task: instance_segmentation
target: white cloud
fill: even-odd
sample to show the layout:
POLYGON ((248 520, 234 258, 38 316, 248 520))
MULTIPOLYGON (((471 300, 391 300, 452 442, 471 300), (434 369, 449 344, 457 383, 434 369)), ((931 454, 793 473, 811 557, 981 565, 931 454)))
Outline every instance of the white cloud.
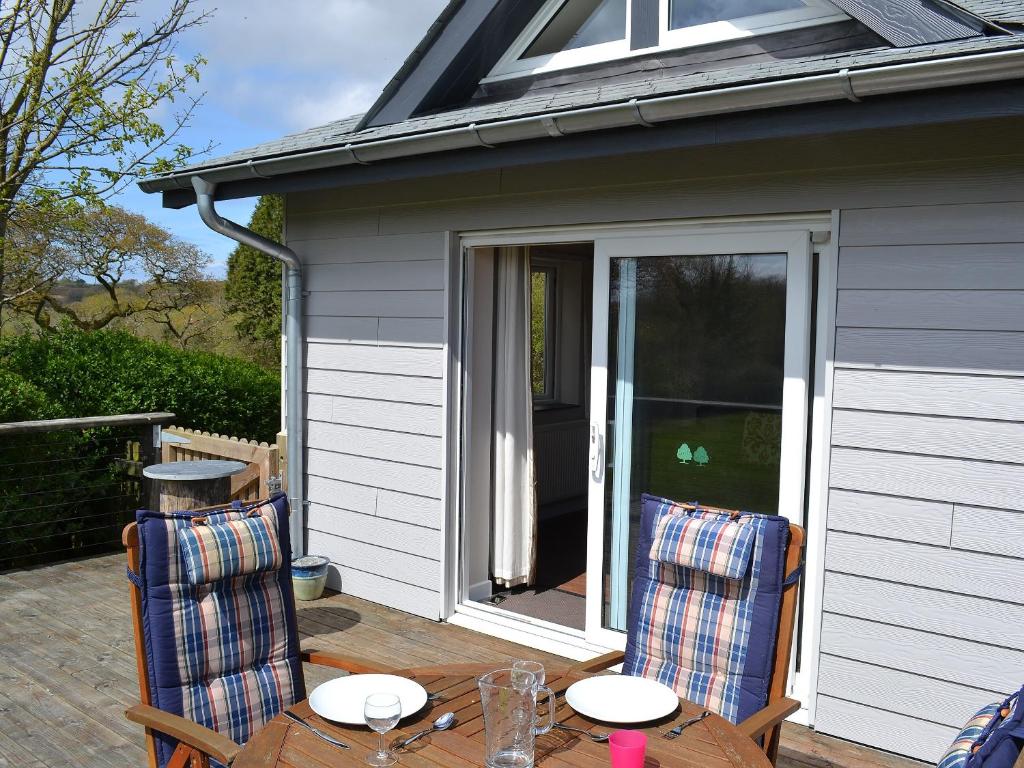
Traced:
POLYGON ((297 130, 366 110, 402 63, 444 6, 445 0, 298 0, 289 3, 276 0, 237 1, 220 6, 209 23, 189 37, 189 45, 209 59, 202 85, 208 92, 207 101, 216 101, 219 108, 245 123, 258 114, 276 123, 282 132, 297 130))

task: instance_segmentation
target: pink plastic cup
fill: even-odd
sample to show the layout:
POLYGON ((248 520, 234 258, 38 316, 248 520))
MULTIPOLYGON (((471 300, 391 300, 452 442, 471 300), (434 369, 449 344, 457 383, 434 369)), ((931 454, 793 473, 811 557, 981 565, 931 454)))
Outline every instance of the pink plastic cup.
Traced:
POLYGON ((644 764, 647 740, 647 735, 641 731, 627 730, 621 730, 612 733, 609 738, 609 745, 612 768, 642 768, 644 764))

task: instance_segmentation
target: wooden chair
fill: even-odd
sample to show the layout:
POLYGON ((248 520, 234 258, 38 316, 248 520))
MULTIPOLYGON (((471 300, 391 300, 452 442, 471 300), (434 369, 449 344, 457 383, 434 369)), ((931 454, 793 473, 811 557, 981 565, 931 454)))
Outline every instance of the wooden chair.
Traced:
MULTIPOLYGON (((168 768, 209 768, 211 759, 225 765, 230 765, 242 747, 223 734, 180 716, 154 707, 147 658, 147 646, 141 588, 132 582, 129 589, 133 623, 141 703, 128 709, 125 714, 128 719, 145 727, 150 768, 158 768, 157 734, 163 734, 179 741, 170 758, 164 765, 168 768)), ((301 651, 301 661, 331 667, 353 673, 377 672, 384 671, 380 666, 368 661, 327 652, 301 651)), ((131 523, 124 528, 122 540, 127 552, 129 575, 140 573, 141 562, 140 539, 137 523, 131 523)), ((203 515, 225 510, 224 506, 196 510, 193 514, 203 515)), ((292 622, 288 628, 289 633, 295 632, 294 642, 298 645, 297 630, 292 622)), ((263 500, 245 508, 254 508, 267 503, 263 500)), ((285 701, 283 707, 290 706, 295 701, 285 701)), ((282 544, 287 542, 285 533, 282 544)))
MULTIPOLYGON (((778 626, 766 706, 737 724, 738 728, 753 740, 763 739, 761 745, 772 764, 776 764, 782 722, 801 707, 800 702, 785 696, 788 677, 797 610, 798 576, 801 568, 805 538, 803 527, 790 523, 788 544, 784 555, 784 575, 793 577, 785 580, 780 606, 778 626)), ((573 670, 592 674, 625 662, 625 652, 614 651, 576 665, 573 670)), ((737 515, 736 511, 700 506, 699 510, 737 515)), ((688 504, 676 504, 674 507, 693 510, 698 508, 688 504)))

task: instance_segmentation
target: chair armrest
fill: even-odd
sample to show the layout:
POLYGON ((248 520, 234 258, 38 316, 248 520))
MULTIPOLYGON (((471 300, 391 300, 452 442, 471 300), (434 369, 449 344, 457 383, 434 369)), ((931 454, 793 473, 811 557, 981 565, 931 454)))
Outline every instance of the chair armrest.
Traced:
POLYGON ((139 704, 130 708, 125 712, 127 719, 150 729, 175 738, 181 742, 206 754, 224 764, 229 765, 241 750, 240 746, 230 739, 210 729, 177 715, 163 711, 151 706, 139 704))
POLYGON ((738 729, 751 739, 756 739, 784 721, 790 715, 798 710, 801 706, 799 701, 783 697, 770 703, 765 707, 737 725, 738 729))
POLYGON ((571 667, 571 672, 584 673, 593 673, 605 670, 611 667, 624 662, 625 655, 623 651, 613 651, 583 662, 581 662, 571 667))
POLYGON ((1024 751, 1023 749, 1020 755, 1014 764, 1014 768, 1024 768, 1024 751))
POLYGON ((339 654, 327 651, 310 650, 301 652, 300 657, 303 662, 340 669, 353 673, 391 673, 390 669, 371 661, 352 656, 339 654))

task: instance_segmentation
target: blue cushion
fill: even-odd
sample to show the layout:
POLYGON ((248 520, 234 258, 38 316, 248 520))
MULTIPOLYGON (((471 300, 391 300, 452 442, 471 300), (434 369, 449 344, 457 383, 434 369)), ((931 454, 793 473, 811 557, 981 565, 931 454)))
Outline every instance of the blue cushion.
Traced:
MULTIPOLYGON (((164 513, 141 510, 136 514, 141 554, 140 588, 143 602, 143 627, 152 704, 158 708, 187 718, 219 732, 241 744, 284 707, 305 698, 291 579, 288 507, 284 494, 277 494, 258 513, 275 518, 283 560, 279 569, 231 576, 209 583, 191 583, 181 544, 193 527, 193 519, 201 515, 211 527, 249 518, 255 508, 236 504, 217 511, 164 513)), ((157 735, 158 764, 165 766, 177 744, 172 737, 157 735)))
POLYGON ((736 724, 766 706, 773 666, 790 523, 783 517, 746 513, 734 516, 681 507, 670 500, 644 495, 633 585, 630 602, 624 674, 654 678, 672 687, 681 697, 713 710, 736 724), (741 580, 659 560, 654 537, 668 515, 677 518, 681 526, 688 518, 715 523, 730 523, 750 527, 752 552, 741 580))
POLYGON ((1024 692, 1023 688, 1002 701, 985 706, 969 719, 939 763, 939 768, 1012 768, 1024 746, 1024 708, 1019 703, 1024 692))

